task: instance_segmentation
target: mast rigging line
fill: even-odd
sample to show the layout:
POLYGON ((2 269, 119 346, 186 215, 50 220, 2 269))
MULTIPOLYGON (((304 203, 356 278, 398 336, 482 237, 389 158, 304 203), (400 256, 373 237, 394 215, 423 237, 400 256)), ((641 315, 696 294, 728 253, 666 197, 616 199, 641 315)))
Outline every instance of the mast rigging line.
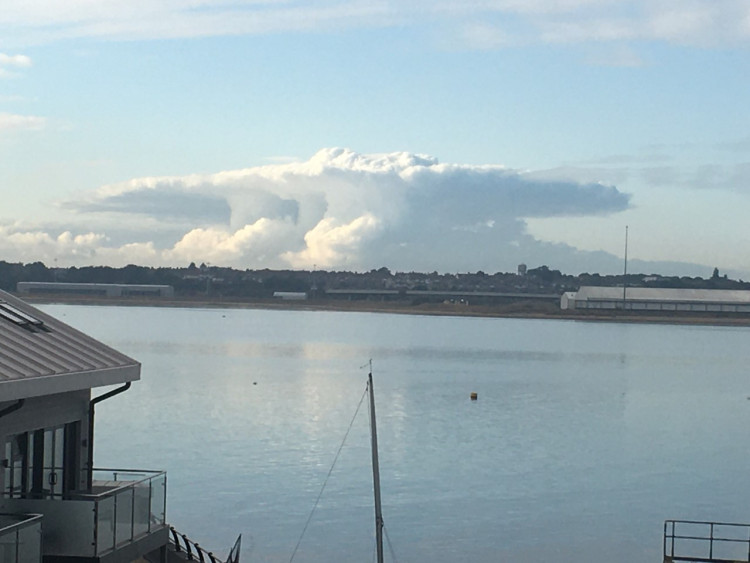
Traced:
MULTIPOLYGON (((388 546, 392 561, 395 563, 399 562, 398 561, 396 554, 389 536, 387 527, 383 523, 383 531, 386 542, 388 546)), ((373 543, 373 549, 371 562, 375 563, 377 548, 375 540, 373 543)))
POLYGON ((292 563, 308 527, 317 508, 334 468, 356 419, 365 397, 369 390, 369 385, 366 385, 365 391, 363 392, 351 421, 326 476, 316 499, 291 556, 288 562, 292 563))
POLYGON ((383 529, 384 533, 389 550, 391 555, 392 561, 397 562, 397 557, 389 536, 387 530, 387 528, 384 524, 383 529))

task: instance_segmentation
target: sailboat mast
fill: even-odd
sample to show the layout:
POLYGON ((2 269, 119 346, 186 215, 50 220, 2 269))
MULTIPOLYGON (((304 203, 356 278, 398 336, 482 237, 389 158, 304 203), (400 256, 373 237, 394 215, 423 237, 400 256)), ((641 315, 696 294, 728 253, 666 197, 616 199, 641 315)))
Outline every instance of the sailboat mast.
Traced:
POLYGON ((380 483, 376 423, 372 369, 372 363, 370 360, 370 371, 368 377, 370 408, 371 442, 372 458, 373 482, 375 509, 375 527, 376 537, 377 563, 383 563, 383 522, 381 506, 380 483))

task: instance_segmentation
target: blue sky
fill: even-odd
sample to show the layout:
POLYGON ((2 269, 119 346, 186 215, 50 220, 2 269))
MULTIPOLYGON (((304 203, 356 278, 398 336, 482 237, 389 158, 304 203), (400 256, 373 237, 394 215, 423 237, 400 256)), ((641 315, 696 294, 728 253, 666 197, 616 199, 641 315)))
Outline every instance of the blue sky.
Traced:
POLYGON ((625 224, 629 225, 631 266, 639 271, 708 276, 715 266, 735 277, 750 277, 747 219, 750 175, 750 5, 744 0, 497 0, 449 2, 201 0, 93 1, 6 0, 0 19, 0 259, 63 265, 107 264, 184 265, 192 261, 247 268, 268 267, 475 271, 513 271, 519 262, 554 267, 569 273, 621 271, 625 224))

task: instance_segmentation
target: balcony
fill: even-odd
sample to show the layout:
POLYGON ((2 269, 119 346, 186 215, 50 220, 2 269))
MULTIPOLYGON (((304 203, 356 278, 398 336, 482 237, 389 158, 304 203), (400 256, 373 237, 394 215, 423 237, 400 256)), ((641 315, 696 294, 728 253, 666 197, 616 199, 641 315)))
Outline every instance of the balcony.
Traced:
POLYGON ((39 514, 43 516, 42 544, 44 556, 56 558, 74 557, 102 563, 110 562, 131 561, 168 543, 168 528, 165 522, 166 494, 166 472, 102 469, 95 471, 91 490, 67 495, 63 498, 45 499, 3 499, 0 507, 5 512, 39 514))
POLYGON ((42 531, 41 527, 42 515, 26 515, 0 514, 0 561, 7 563, 40 563, 42 559, 41 538, 42 531))

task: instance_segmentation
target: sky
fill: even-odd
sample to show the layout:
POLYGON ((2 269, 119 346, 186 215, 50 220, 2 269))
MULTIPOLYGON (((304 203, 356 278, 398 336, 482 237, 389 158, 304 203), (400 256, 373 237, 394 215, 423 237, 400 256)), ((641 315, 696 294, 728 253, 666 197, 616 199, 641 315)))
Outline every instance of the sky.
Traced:
POLYGON ((191 262, 239 268, 268 268, 466 272, 512 272, 521 263, 569 272, 621 273, 628 230, 628 272, 709 277, 714 267, 734 278, 750 278, 750 48, 750 2, 744 0, 210 0, 3 0, 0 16, 0 260, 64 267, 91 265, 187 266, 191 262))

